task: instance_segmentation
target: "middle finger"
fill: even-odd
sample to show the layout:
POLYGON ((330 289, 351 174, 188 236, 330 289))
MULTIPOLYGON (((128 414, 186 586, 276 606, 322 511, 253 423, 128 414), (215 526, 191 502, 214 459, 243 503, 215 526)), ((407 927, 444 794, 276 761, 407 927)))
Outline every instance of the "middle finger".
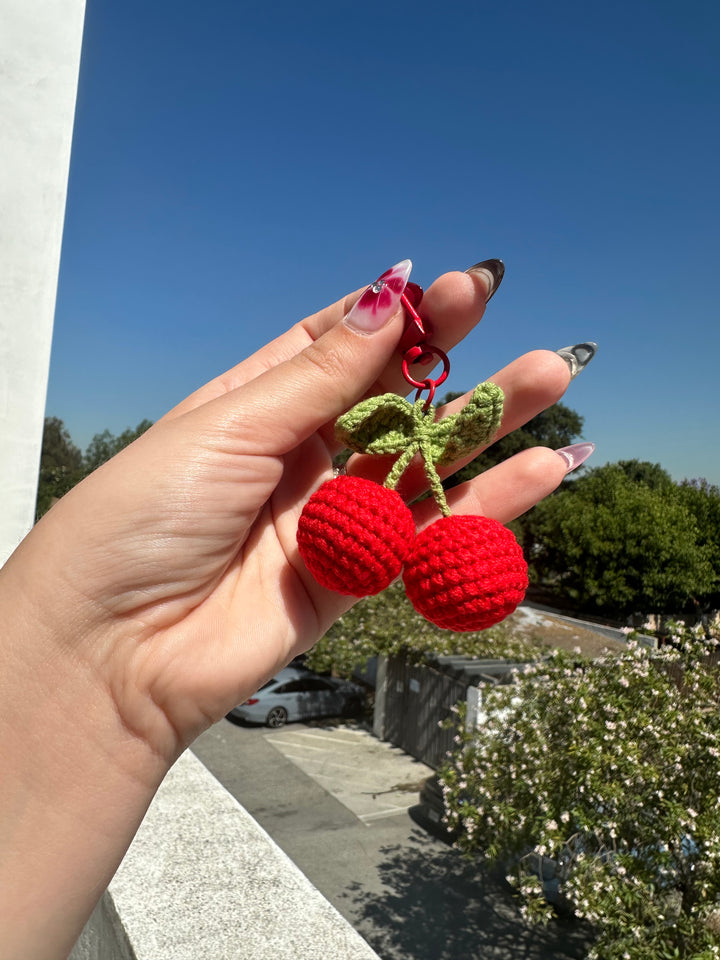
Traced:
MULTIPOLYGON (((565 361, 556 353, 546 350, 535 350, 518 358, 489 379, 503 390, 505 397, 501 425, 492 442, 514 431, 556 402, 562 397, 570 381, 570 371, 565 361)), ((352 475, 359 475, 382 484, 396 458, 356 454, 348 461, 347 472, 352 475)), ((419 458, 415 458, 404 473, 397 490, 407 502, 411 502, 428 489, 424 468, 419 458)), ((441 478, 451 475, 490 445, 486 444, 449 466, 438 470, 441 478)), ((462 408, 470 397, 469 393, 438 410, 439 417, 450 414, 462 408)))

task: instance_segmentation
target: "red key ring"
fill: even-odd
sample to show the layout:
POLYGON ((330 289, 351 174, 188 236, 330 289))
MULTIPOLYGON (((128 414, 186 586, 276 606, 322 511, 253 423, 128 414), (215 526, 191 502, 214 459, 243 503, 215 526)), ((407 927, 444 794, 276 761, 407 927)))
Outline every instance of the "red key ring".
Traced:
POLYGON ((425 411, 429 408, 435 394, 436 388, 446 380, 449 373, 450 363, 447 354, 438 347, 426 342, 430 332, 429 324, 421 318, 416 309, 422 299, 423 291, 417 284, 408 283, 401 299, 406 312, 406 326, 398 348, 402 355, 402 371, 407 383, 417 388, 416 402, 424 390, 429 391, 425 404, 425 411), (443 370, 437 378, 427 377, 421 381, 414 378, 408 369, 411 364, 419 364, 437 363, 437 359, 443 362, 443 370))

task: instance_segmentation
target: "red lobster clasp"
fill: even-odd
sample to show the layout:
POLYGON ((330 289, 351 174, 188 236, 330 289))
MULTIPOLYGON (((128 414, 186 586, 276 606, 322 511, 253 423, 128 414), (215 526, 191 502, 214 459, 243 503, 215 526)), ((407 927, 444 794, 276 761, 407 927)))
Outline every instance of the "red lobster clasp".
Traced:
POLYGON ((446 353, 438 347, 427 342, 432 333, 430 325, 422 319, 417 311, 423 296, 423 288, 409 281, 401 298, 405 310, 406 322, 405 329, 398 348, 402 356, 402 371, 407 383, 417 388, 416 402, 424 390, 429 391, 425 404, 425 411, 429 408, 435 394, 436 388, 446 380, 449 373, 450 363, 446 353), (409 368, 412 363, 426 366, 431 363, 433 367, 441 360, 444 368, 437 378, 427 377, 422 380, 416 379, 411 373, 409 368))

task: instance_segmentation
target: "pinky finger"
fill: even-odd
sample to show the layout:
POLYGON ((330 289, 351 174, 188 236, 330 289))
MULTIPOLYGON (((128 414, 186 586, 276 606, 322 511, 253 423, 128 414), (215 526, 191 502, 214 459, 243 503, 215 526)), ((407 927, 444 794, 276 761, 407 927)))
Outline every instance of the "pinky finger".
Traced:
MULTIPOLYGON (((568 462, 561 453, 542 447, 535 447, 523 451, 472 479, 451 489, 447 494, 448 505, 454 514, 467 515, 471 514, 486 516, 505 524, 524 513, 556 489, 569 471, 568 462)), ((412 507, 418 531, 438 519, 438 508, 432 499, 426 499, 412 507)))

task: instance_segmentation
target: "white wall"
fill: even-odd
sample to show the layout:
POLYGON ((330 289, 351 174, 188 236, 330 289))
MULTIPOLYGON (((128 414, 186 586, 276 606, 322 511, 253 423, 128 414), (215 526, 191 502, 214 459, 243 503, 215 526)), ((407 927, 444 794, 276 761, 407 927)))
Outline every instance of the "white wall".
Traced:
POLYGON ((60 252, 85 5, 85 0, 0 0, 0 566, 7 558, 33 524, 60 252))

